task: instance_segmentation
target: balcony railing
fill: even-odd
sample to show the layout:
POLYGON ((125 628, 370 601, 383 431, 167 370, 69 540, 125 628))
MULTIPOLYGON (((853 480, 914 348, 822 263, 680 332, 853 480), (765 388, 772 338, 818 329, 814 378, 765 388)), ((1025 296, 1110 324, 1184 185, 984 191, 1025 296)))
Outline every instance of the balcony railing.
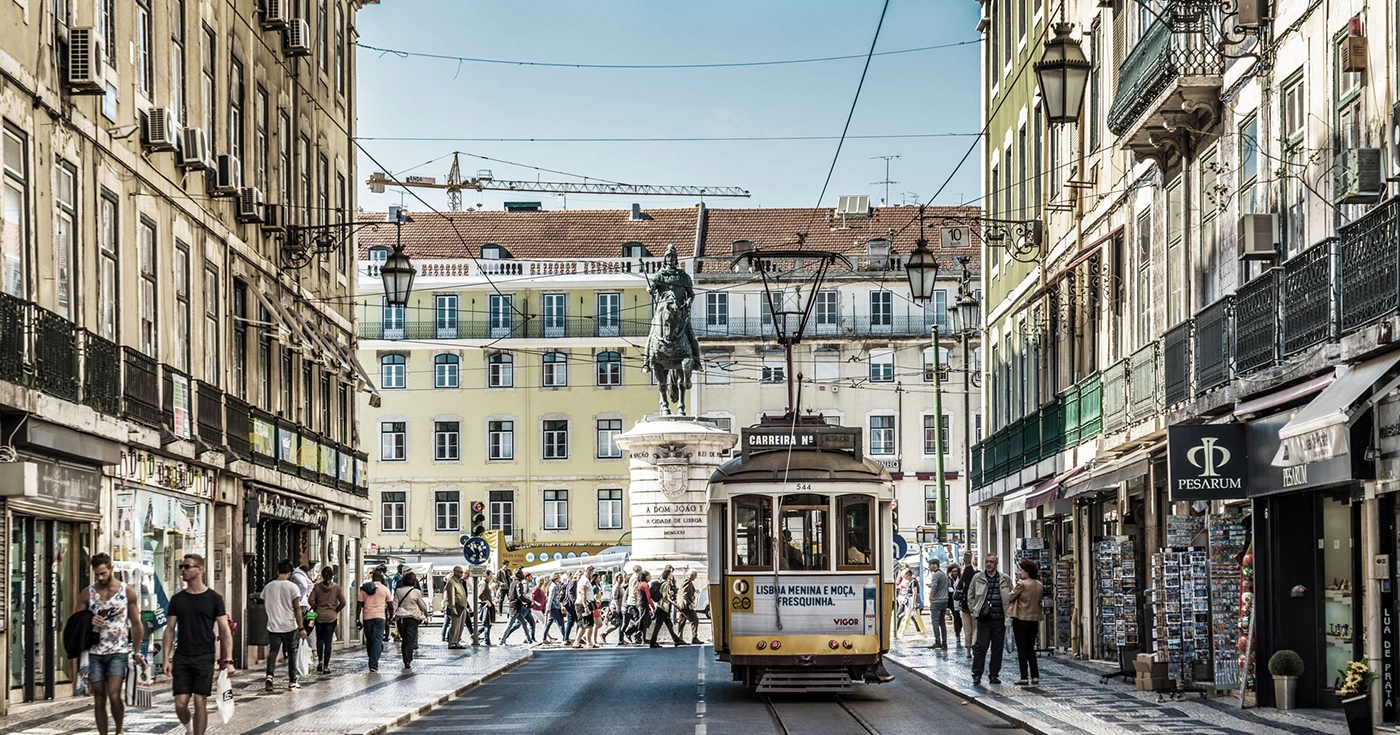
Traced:
POLYGON ((1129 423, 1129 359, 1123 359, 1103 371, 1102 387, 1102 404, 1103 426, 1105 432, 1114 433, 1127 427, 1129 423))
POLYGON ((446 322, 436 320, 414 321, 387 324, 373 321, 360 321, 359 330, 360 339, 409 340, 474 339, 484 340, 508 338, 518 339, 646 337, 650 328, 649 321, 633 319, 600 320, 588 317, 532 317, 493 322, 485 320, 446 322))
POLYGON ((14 383, 24 382, 28 355, 27 342, 27 324, 26 315, 28 306, 26 302, 8 294, 0 292, 0 379, 14 383))
POLYGON ((1395 197, 1374 208, 1358 219, 1340 228, 1337 261, 1340 332, 1347 335, 1381 318, 1395 313, 1400 306, 1400 197, 1395 197))
POLYGON ((1121 135, 1143 116, 1177 78, 1195 76, 1218 76, 1223 72, 1224 58, 1213 44, 1200 33, 1174 33, 1166 23, 1159 21, 1153 23, 1137 42, 1120 67, 1117 87, 1107 116, 1107 126, 1115 135, 1121 135))
POLYGON ((1094 373, 1034 411, 1002 428, 973 447, 974 465, 973 486, 980 486, 999 479, 1097 436, 1103 427, 1102 383, 1100 373, 1094 373))
MULTIPOLYGON (((430 278, 434 277, 461 278, 507 276, 545 277, 550 276, 595 276, 625 274, 654 274, 663 267, 663 258, 527 259, 443 259, 423 260, 417 263, 419 277, 430 278)), ((360 275, 374 278, 380 277, 380 262, 360 261, 360 275)), ((688 264, 681 260, 680 266, 684 271, 688 264)))
POLYGON ((1286 357, 1328 340, 1334 336, 1334 260, 1337 238, 1328 238, 1282 263, 1282 356, 1286 357))
POLYGON ((1155 341, 1140 348, 1129 357, 1129 400, 1130 422, 1139 423, 1154 415, 1161 409, 1164 398, 1162 392, 1161 373, 1160 342, 1155 341))
MULTIPOLYGON (((827 277, 858 276, 875 273, 886 273, 903 274, 905 257, 898 255, 860 255, 850 257, 850 268, 842 263, 829 264, 827 277)), ((697 260, 696 277, 707 280, 747 280, 760 277, 760 273, 747 261, 735 262, 735 257, 702 257, 697 260)), ((766 272, 773 274, 790 274, 798 276, 813 276, 822 265, 821 259, 788 258, 764 260, 766 272)))
POLYGON ((247 403, 230 395, 225 397, 225 424, 227 428, 227 446, 238 458, 246 460, 251 457, 250 448, 251 424, 249 420, 249 407, 247 403))
POLYGON ((1188 400, 1191 396, 1191 338, 1192 322, 1188 320, 1167 331, 1163 338, 1164 390, 1165 405, 1172 406, 1188 400))
POLYGON ((224 442, 224 422, 223 392, 216 387, 198 380, 195 384, 197 404, 197 434, 200 439, 213 446, 222 446, 224 442))
POLYGON ((44 392, 74 402, 78 402, 81 392, 80 353, 78 339, 79 328, 72 322, 54 313, 32 305, 31 310, 31 322, 34 338, 33 361, 33 386, 44 392))
POLYGON ((124 376, 123 396, 125 417, 157 429, 161 423, 160 382, 158 371, 158 363, 153 359, 132 348, 124 347, 123 352, 124 376))
MULTIPOLYGON (((818 323, 814 316, 807 326, 807 336, 851 336, 878 335, 927 337, 935 321, 939 326, 940 330, 946 334, 951 327, 946 315, 926 317, 922 315, 893 315, 882 318, 858 317, 840 317, 834 322, 818 323)), ((772 320, 756 317, 729 317, 721 321, 712 322, 701 315, 692 319, 692 326, 697 338, 762 337, 776 337, 776 332, 772 320)))
POLYGON ((1201 395, 1212 389, 1228 383, 1230 379, 1230 352, 1233 344, 1232 333, 1234 296, 1225 296, 1203 309, 1195 316, 1194 341, 1193 347, 1195 376, 1195 395, 1201 395))
POLYGON ((84 334, 84 378, 83 403, 97 411, 114 416, 120 414, 122 399, 122 370, 121 351, 117 344, 88 332, 84 334))
POLYGON ((1240 288, 1236 296, 1236 341, 1235 374, 1243 374, 1273 365, 1279 358, 1279 294, 1282 270, 1274 267, 1240 288))

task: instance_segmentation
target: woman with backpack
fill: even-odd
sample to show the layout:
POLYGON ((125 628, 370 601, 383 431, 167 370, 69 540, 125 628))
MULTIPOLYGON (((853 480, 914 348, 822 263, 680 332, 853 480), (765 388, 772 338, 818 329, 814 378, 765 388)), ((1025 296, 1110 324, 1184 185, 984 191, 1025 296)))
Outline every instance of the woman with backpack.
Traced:
POLYGON ((418 586, 416 574, 412 570, 404 572, 394 597, 395 618, 399 633, 402 657, 404 664, 403 673, 411 673, 413 656, 416 650, 419 626, 430 618, 430 610, 418 586))

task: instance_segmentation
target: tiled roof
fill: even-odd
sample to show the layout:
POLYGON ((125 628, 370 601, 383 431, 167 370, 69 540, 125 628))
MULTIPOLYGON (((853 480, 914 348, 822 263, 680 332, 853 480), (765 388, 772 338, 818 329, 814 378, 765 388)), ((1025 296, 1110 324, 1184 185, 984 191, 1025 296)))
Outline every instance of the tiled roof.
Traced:
MULTIPOLYGON (((848 255, 866 254, 868 239, 890 238, 892 252, 903 255, 912 251, 919 234, 918 208, 914 206, 897 207, 871 207, 870 217, 841 219, 832 208, 709 209, 701 254, 713 257, 729 257, 734 242, 748 240, 758 249, 792 249, 798 247, 801 232, 801 248, 836 252, 848 255)), ((927 207, 925 213, 925 235, 934 253, 953 252, 941 250, 940 227, 956 224, 969 224, 982 214, 979 207, 927 207)), ((975 256, 982 243, 974 227, 972 241, 963 252, 975 256)))
MULTIPOLYGON (((634 222, 628 209, 604 210, 422 212, 408 212, 413 221, 403 225, 402 236, 406 252, 413 258, 459 259, 479 256, 482 244, 502 245, 513 258, 623 258, 622 244, 636 242, 643 244, 652 256, 662 256, 668 244, 674 244, 681 258, 690 258, 694 247, 698 213, 696 208, 643 210, 643 218, 634 222)), ((388 225, 361 230, 358 241, 360 259, 364 259, 369 248, 378 245, 392 246, 395 241, 395 226, 388 225)), ((384 221, 385 213, 365 212, 358 215, 359 222, 384 221)))
MULTIPOLYGON (((411 222, 403 226, 403 242, 410 257, 452 259, 480 256, 481 245, 492 244, 503 246, 512 258, 622 258, 622 245, 639 241, 653 257, 662 255, 668 244, 674 244, 681 258, 693 257, 698 221, 697 208, 645 209, 641 220, 632 220, 630 210, 410 212, 411 222)), ((867 240, 884 237, 891 240, 891 253, 905 255, 913 250, 919 233, 918 207, 872 207, 869 217, 839 217, 832 208, 757 208, 707 209, 701 256, 729 257, 734 241, 749 240, 759 249, 796 249, 802 232, 802 248, 854 255, 867 253, 867 240)), ((940 227, 956 224, 972 224, 982 211, 976 207, 928 207, 925 213, 925 236, 936 254, 972 254, 974 269, 981 242, 975 226, 969 247, 959 251, 942 249, 940 227)), ((359 231, 359 255, 363 260, 369 247, 394 245, 395 227, 388 225, 359 231)), ((385 213, 365 212, 357 216, 360 222, 384 221, 385 213)))

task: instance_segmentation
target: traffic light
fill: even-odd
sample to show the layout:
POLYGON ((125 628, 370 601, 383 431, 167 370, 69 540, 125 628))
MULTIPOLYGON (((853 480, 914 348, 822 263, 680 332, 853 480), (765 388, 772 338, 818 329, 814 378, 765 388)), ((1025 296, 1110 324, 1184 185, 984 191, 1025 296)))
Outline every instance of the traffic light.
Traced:
POLYGON ((484 503, 477 501, 472 504, 471 531, 473 536, 480 536, 484 534, 486 530, 485 524, 486 520, 484 513, 485 507, 484 503))

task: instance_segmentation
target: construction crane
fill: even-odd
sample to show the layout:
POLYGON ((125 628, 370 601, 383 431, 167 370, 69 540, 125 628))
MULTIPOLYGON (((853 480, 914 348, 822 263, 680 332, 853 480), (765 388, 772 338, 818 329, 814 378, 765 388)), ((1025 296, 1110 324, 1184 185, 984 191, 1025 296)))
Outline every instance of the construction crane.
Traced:
POLYGON ((408 176, 398 182, 381 172, 372 172, 366 183, 373 193, 383 193, 387 186, 398 186, 447 190, 451 211, 461 211, 461 193, 464 188, 479 191, 491 190, 542 193, 576 193, 626 195, 673 196, 750 197, 749 191, 736 187, 716 187, 639 185, 616 183, 560 182, 496 180, 489 169, 480 169, 475 177, 464 180, 461 175, 458 157, 454 152, 452 164, 445 183, 438 183, 434 177, 408 176))

